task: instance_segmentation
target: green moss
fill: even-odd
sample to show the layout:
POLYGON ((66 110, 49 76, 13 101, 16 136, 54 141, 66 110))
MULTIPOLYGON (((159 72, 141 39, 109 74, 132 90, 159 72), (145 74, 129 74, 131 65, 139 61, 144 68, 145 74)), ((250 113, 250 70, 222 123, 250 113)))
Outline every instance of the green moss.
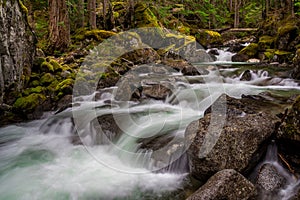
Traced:
POLYGON ((259 47, 257 43, 252 43, 250 44, 241 50, 239 53, 247 55, 250 57, 255 57, 257 55, 258 51, 258 47, 259 47))
POLYGON ((46 72, 54 72, 54 68, 53 65, 46 61, 42 63, 41 66, 41 71, 46 72))
POLYGON ((85 39, 93 39, 99 42, 102 42, 103 40, 108 38, 116 34, 116 33, 109 31, 95 29, 93 30, 82 30, 78 31, 75 37, 75 40, 77 40, 81 41, 85 39))
POLYGON ((201 45, 206 46, 213 44, 217 44, 222 43, 222 39, 221 35, 217 32, 209 30, 199 30, 195 35, 197 40, 201 45))
POLYGON ((38 86, 33 88, 28 88, 23 92, 24 96, 27 96, 33 93, 41 93, 45 90, 42 86, 38 86))
POLYGON ((13 105, 13 109, 15 109, 17 111, 21 111, 25 113, 28 112, 32 112, 37 106, 42 104, 46 99, 45 95, 34 93, 26 97, 21 97, 17 99, 13 105))
POLYGON ((290 55, 293 53, 289 52, 280 50, 276 50, 274 54, 277 55, 282 56, 286 55, 290 55))
POLYGON ((47 86, 47 90, 50 92, 55 92, 56 88, 59 83, 56 78, 52 83, 51 81, 51 84, 47 86))
POLYGON ((292 32, 297 33, 299 30, 297 26, 298 25, 296 25, 292 23, 289 23, 285 24, 285 25, 278 28, 278 34, 279 36, 283 36, 287 34, 292 32))
POLYGON ((54 71, 61 71, 62 70, 62 66, 55 60, 54 59, 50 59, 49 63, 53 66, 54 71))
POLYGON ((258 45, 260 50, 262 50, 269 49, 274 47, 274 44, 275 38, 270 36, 265 35, 265 36, 260 37, 259 40, 258 45))
POLYGON ((274 57, 275 50, 273 49, 266 49, 266 52, 265 50, 264 54, 268 60, 272 60, 274 57))
POLYGON ((48 73, 47 73, 43 75, 40 80, 40 84, 44 86, 46 86, 50 84, 54 81, 56 80, 54 76, 52 74, 48 73))
POLYGON ((40 85, 40 82, 37 80, 32 80, 34 81, 30 82, 30 86, 35 87, 40 85))
POLYGON ((24 4, 23 4, 21 0, 18 0, 18 2, 22 11, 25 15, 27 20, 28 20, 28 10, 24 4))
POLYGON ((74 80, 69 78, 69 79, 64 80, 57 85, 55 89, 56 92, 58 92, 58 95, 61 91, 63 94, 70 94, 72 93, 72 89, 74 82, 74 80))

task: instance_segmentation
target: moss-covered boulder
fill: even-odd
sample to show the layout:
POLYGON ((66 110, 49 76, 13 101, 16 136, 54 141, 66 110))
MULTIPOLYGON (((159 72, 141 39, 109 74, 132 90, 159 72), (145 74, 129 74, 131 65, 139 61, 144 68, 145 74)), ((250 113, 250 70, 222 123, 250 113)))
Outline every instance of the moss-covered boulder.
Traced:
POLYGON ((296 22, 292 21, 290 22, 284 23, 283 25, 278 28, 278 32, 276 41, 277 49, 281 50, 290 51, 295 49, 296 48, 290 45, 295 39, 298 36, 299 32, 299 27, 294 23, 296 22))
POLYGON ((258 44, 258 48, 261 52, 263 50, 270 49, 274 48, 274 42, 276 38, 273 38, 275 37, 265 35, 265 36, 260 37, 259 40, 258 44))
POLYGON ((77 40, 81 41, 87 39, 93 39, 99 42, 102 42, 103 40, 108 38, 116 34, 116 33, 109 31, 96 29, 92 30, 86 30, 85 29, 78 31, 78 32, 75 37, 75 40, 77 40))
POLYGON ((293 53, 291 52, 280 50, 276 50, 274 53, 275 60, 279 62, 280 63, 288 63, 292 60, 293 56, 293 53))
POLYGON ((218 44, 219 46, 223 42, 221 34, 217 32, 209 30, 197 30, 195 34, 197 41, 198 42, 205 47, 209 47, 210 45, 214 45, 218 44))
POLYGON ((17 111, 15 112, 20 112, 25 113, 25 114, 34 112, 34 110, 46 100, 46 97, 42 94, 33 93, 28 96, 24 97, 22 97, 18 98, 13 105, 13 110, 17 111))
POLYGON ((46 73, 41 77, 40 81, 40 84, 44 86, 48 86, 49 85, 54 81, 55 81, 55 76, 50 73, 46 73))
POLYGON ((54 72, 54 68, 53 65, 46 61, 45 61, 41 64, 40 69, 40 71, 45 72, 52 72, 53 73, 54 72))
POLYGON ((69 78, 70 79, 66 79, 59 83, 56 87, 56 89, 55 89, 58 94, 58 96, 63 96, 68 94, 72 94, 73 90, 73 88, 74 80, 69 78))
POLYGON ((275 51, 277 50, 274 49, 266 49, 264 53, 264 59, 262 60, 273 61, 274 59, 275 51))
POLYGON ((26 91, 25 89, 23 93, 26 97, 27 96, 33 93, 41 93, 45 91, 45 87, 44 89, 42 86, 38 86, 33 88, 27 88, 26 91))
POLYGON ((250 59, 251 58, 256 58, 258 56, 258 52, 259 46, 257 43, 252 43, 250 44, 244 48, 239 52, 232 57, 232 61, 237 62, 244 62, 250 59))

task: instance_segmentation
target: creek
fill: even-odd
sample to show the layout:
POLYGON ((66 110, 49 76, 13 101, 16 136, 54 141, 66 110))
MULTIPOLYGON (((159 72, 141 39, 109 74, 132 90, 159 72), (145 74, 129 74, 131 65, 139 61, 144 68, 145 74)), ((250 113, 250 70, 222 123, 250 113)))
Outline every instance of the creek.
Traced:
MULTIPOLYGON (((180 77, 183 81, 174 83, 171 94, 164 100, 151 99, 147 98, 142 101, 123 101, 115 99, 118 87, 107 88, 89 95, 73 98, 73 106, 59 113, 45 113, 42 119, 8 126, 0 128, 0 199, 6 200, 21 199, 158 199, 175 199, 175 191, 182 190, 188 175, 188 166, 184 153, 187 147, 184 135, 185 128, 191 122, 204 116, 205 110, 211 106, 214 101, 224 93, 232 97, 239 98, 243 95, 253 95, 264 94, 266 98, 279 102, 281 98, 287 98, 292 95, 300 94, 299 82, 286 77, 284 69, 260 67, 247 63, 230 63, 230 53, 223 51, 215 63, 196 63, 195 67, 208 69, 208 74, 193 76, 184 76, 180 73, 164 73, 164 78, 180 77), (155 138, 159 136, 163 136, 179 147, 172 152, 170 146, 151 148, 143 148, 142 143, 149 138, 155 138), (99 122, 96 118, 109 115, 113 117, 121 132, 115 134, 113 130, 106 130, 99 134, 99 122), (172 168, 168 165, 174 161, 172 168)), ((289 187, 285 188, 281 194, 290 192, 297 184, 276 160, 267 157, 265 162, 272 162, 290 181, 289 187)), ((152 74, 144 72, 138 76, 148 77, 152 74)))

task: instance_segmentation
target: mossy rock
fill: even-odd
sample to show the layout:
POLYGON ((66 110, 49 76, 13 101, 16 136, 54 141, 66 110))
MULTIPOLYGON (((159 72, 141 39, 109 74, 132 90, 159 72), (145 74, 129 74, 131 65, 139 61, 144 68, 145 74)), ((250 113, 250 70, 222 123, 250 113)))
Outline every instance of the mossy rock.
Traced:
POLYGON ((239 53, 244 54, 248 56, 250 57, 248 58, 253 58, 257 56, 259 47, 260 46, 256 43, 252 43, 250 44, 241 50, 239 53))
POLYGON ((274 53, 276 56, 279 63, 287 63, 291 61, 293 57, 293 54, 291 52, 280 50, 276 50, 274 53))
POLYGON ((210 45, 215 44, 221 44, 223 40, 222 41, 222 36, 217 32, 209 30, 199 30, 201 31, 197 31, 197 33, 195 35, 196 38, 199 43, 204 46, 207 47, 210 45))
POLYGON ((37 80, 34 80, 30 82, 29 85, 29 86, 34 87, 41 85, 39 84, 41 83, 37 80))
POLYGON ((28 88, 23 92, 24 96, 27 96, 33 93, 41 93, 45 91, 45 88, 41 86, 39 86, 32 88, 28 88))
POLYGON ((61 71, 62 69, 61 63, 60 65, 56 60, 53 59, 49 59, 49 63, 53 66, 54 71, 61 71))
POLYGON ((43 103, 46 99, 46 97, 42 94, 33 93, 33 94, 28 95, 30 96, 22 97, 18 98, 13 105, 13 109, 16 111, 20 111, 24 113, 29 113, 33 112, 35 108, 43 103))
POLYGON ((265 50, 264 54, 267 60, 272 61, 274 57, 275 53, 274 55, 275 51, 274 49, 266 49, 266 52, 265 50))
POLYGON ((46 61, 44 61, 41 65, 40 69, 41 69, 42 72, 54 72, 54 68, 53 65, 46 61))
POLYGON ((280 127, 277 136, 280 138, 286 139, 293 140, 300 142, 300 96, 298 96, 295 101, 290 110, 286 118, 280 127))
POLYGON ((99 42, 102 42, 103 40, 108 38, 116 34, 116 33, 109 31, 95 29, 93 30, 82 31, 75 36, 75 39, 80 41, 86 39, 93 39, 99 42))
POLYGON ((40 80, 40 84, 44 86, 47 86, 57 79, 55 79, 55 76, 50 73, 47 73, 43 75, 40 80))
POLYGON ((58 94, 62 92, 64 95, 68 94, 72 94, 73 90, 74 80, 69 78, 69 79, 64 80, 57 85, 55 89, 56 92, 58 92, 58 94))
POLYGON ((259 45, 259 50, 262 50, 274 48, 274 43, 276 38, 270 36, 264 35, 266 36, 262 36, 259 38, 258 47, 259 45))
POLYGON ((297 25, 293 23, 288 23, 286 24, 285 24, 282 26, 278 28, 278 36, 283 36, 289 33, 293 33, 297 34, 299 33, 299 29, 297 25))

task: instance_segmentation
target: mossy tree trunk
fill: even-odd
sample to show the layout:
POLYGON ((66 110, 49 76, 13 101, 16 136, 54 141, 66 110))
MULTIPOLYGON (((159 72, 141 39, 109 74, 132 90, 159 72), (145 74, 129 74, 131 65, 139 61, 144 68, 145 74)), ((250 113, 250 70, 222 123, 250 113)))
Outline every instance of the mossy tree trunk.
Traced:
POLYGON ((70 27, 69 16, 67 6, 65 0, 49 0, 49 32, 50 36, 49 38, 50 42, 49 49, 48 47, 49 52, 59 51, 63 51, 67 49, 70 43, 70 27))

